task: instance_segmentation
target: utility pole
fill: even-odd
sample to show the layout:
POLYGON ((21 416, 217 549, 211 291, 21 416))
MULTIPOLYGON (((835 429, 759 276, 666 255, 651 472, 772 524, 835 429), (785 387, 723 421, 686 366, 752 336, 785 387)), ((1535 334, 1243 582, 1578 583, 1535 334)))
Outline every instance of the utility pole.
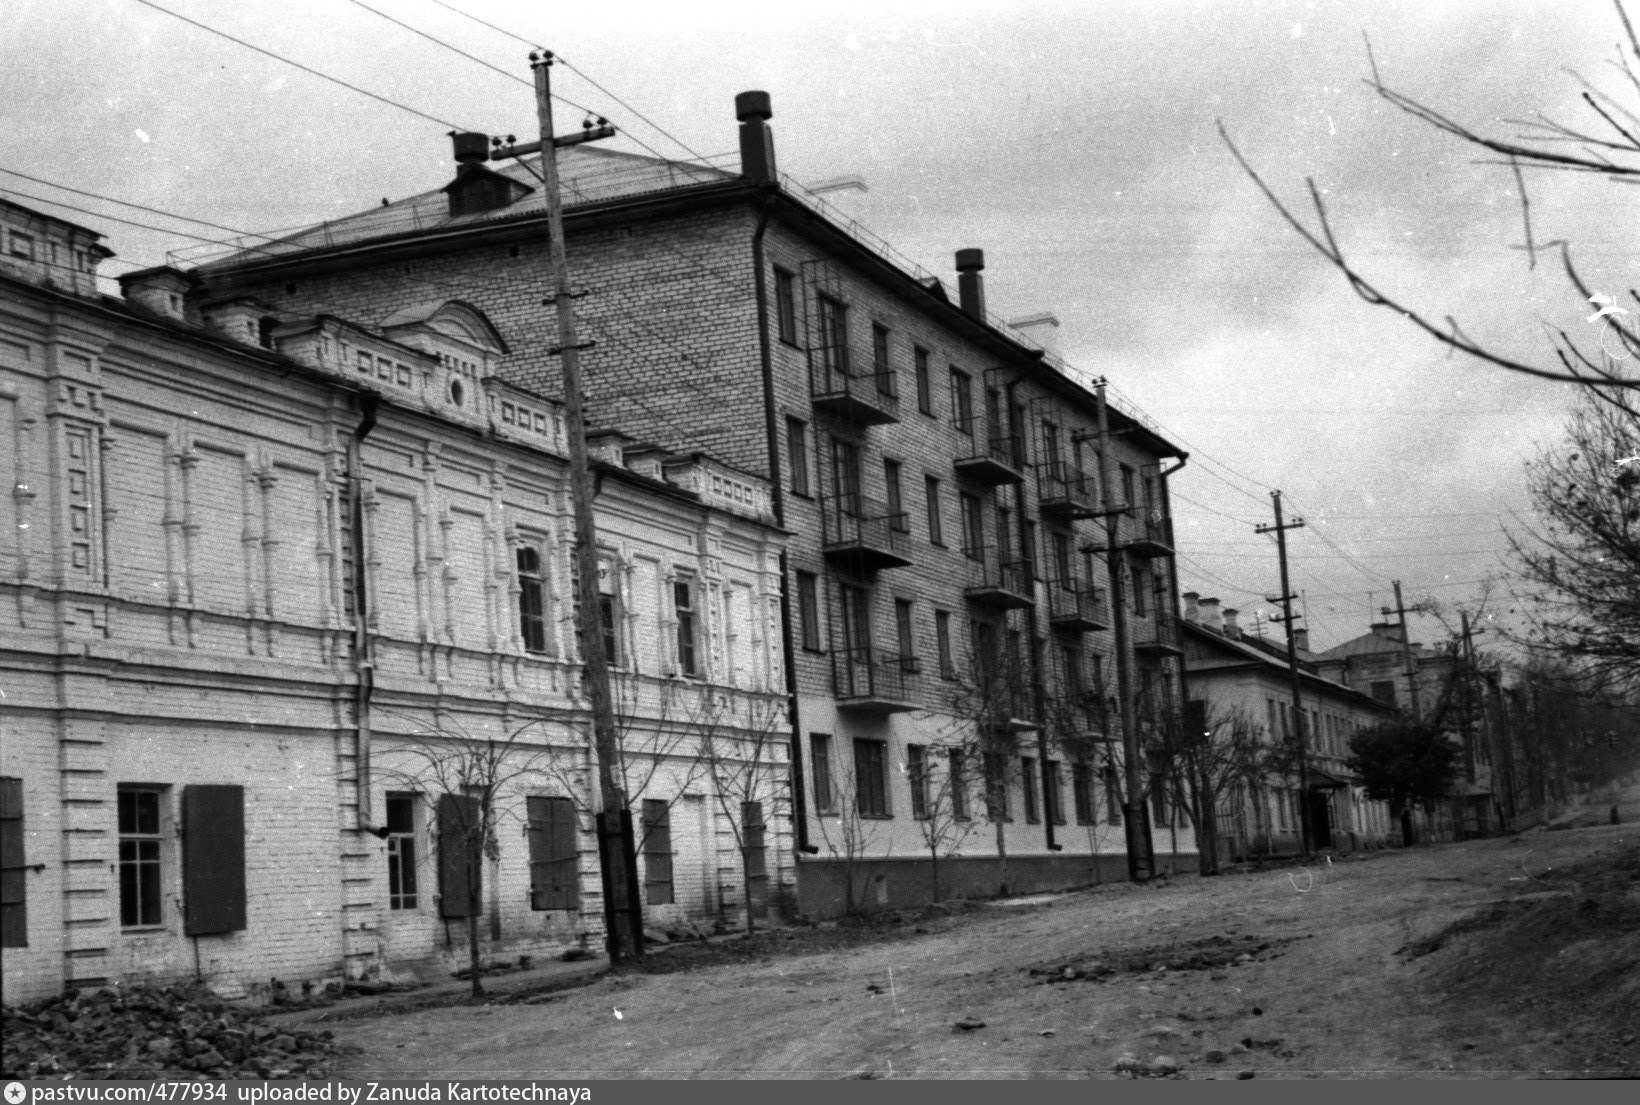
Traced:
MULTIPOLYGON (((1398 580, 1393 582, 1396 605, 1395 612, 1399 619, 1402 650, 1409 686, 1410 701, 1412 710, 1412 719, 1415 723, 1421 719, 1421 697, 1417 674, 1417 668, 1412 651, 1406 619, 1407 610, 1402 599, 1401 584, 1398 580)), ((1386 606, 1381 613, 1387 617, 1391 611, 1386 606)))
MULTIPOLYGON (((550 85, 551 51, 530 54, 540 134, 541 169, 548 216, 550 270, 557 323, 557 345, 546 352, 560 357, 570 462, 571 497, 574 519, 583 677, 592 712, 599 787, 598 829, 605 901, 606 945, 611 963, 643 955, 642 927, 636 890, 636 862, 630 812, 622 776, 602 621, 596 525, 586 445, 579 351, 591 346, 578 343, 566 252, 556 148, 614 134, 606 124, 563 139, 554 137, 550 85)), ((499 152, 506 157, 534 152, 529 146, 513 145, 499 152)))
POLYGON ((1125 778, 1123 801, 1125 833, 1130 881, 1147 882, 1156 874, 1154 854, 1144 802, 1140 744, 1132 699, 1128 624, 1126 614, 1124 569, 1125 555, 1119 532, 1119 519, 1133 504, 1113 505, 1106 382, 1102 377, 1093 382, 1097 404, 1099 477, 1101 488, 1101 508, 1106 524, 1106 553, 1116 656, 1117 683, 1125 778))
POLYGON ((1304 528, 1305 522, 1300 518, 1284 521, 1280 490, 1274 490, 1271 494, 1273 500, 1275 524, 1266 526, 1255 526, 1255 532, 1259 534, 1274 532, 1277 538, 1281 589, 1280 599, 1267 596, 1267 601, 1283 603, 1284 613, 1280 620, 1284 622, 1287 634, 1287 661, 1289 668, 1299 782, 1299 822, 1302 852, 1310 854, 1312 839, 1308 784, 1308 765, 1305 717, 1302 706, 1300 671, 1298 665, 1294 620, 1300 616, 1293 613, 1292 605, 1295 595, 1290 588, 1285 532, 1290 529, 1304 528))

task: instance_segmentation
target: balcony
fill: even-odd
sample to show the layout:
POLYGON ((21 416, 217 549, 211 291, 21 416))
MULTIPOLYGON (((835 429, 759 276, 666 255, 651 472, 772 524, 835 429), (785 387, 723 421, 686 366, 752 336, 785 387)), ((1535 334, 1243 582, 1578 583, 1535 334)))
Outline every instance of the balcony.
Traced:
POLYGON ((1087 584, 1073 577, 1062 581, 1049 582, 1047 589, 1049 623, 1053 628, 1071 632, 1107 631, 1113 625, 1105 601, 1104 590, 1087 584))
POLYGON ((1128 532, 1127 551, 1138 557, 1151 558, 1171 556, 1174 552, 1173 540, 1170 519, 1159 511, 1134 508, 1128 532))
POLYGON ((1183 651, 1178 642, 1178 636, 1174 616, 1154 610, 1149 617, 1135 617, 1130 622, 1134 652, 1141 655, 1156 657, 1183 656, 1183 651))
POLYGON ((1001 611, 1034 605, 1033 588, 1028 565, 1024 560, 1004 559, 997 549, 983 547, 963 550, 967 559, 968 577, 964 592, 969 601, 1001 611))
POLYGON ((902 512, 890 512, 885 504, 856 495, 843 494, 822 497, 822 553, 829 560, 847 569, 862 573, 911 565, 908 516, 902 512))
POLYGON ((879 714, 905 712, 917 709, 921 678, 920 658, 887 654, 869 647, 833 651, 832 656, 834 691, 840 708, 879 714))
MULTIPOLYGON (((899 422, 899 402, 895 372, 887 365, 857 368, 848 346, 821 346, 810 350, 810 378, 812 402, 816 410, 831 414, 861 427, 899 422)), ((861 358, 861 366, 871 363, 861 358)))
POLYGON ((1042 514, 1069 519, 1099 517, 1103 512, 1097 497, 1094 478, 1061 460, 1054 459, 1038 469, 1038 498, 1042 514))
POLYGON ((1000 432, 986 432, 987 426, 985 420, 974 418, 956 420, 953 425, 972 440, 972 453, 955 459, 954 468, 959 475, 986 486, 996 486, 1021 482, 1024 477, 1024 452, 1021 440, 1017 435, 1000 432))

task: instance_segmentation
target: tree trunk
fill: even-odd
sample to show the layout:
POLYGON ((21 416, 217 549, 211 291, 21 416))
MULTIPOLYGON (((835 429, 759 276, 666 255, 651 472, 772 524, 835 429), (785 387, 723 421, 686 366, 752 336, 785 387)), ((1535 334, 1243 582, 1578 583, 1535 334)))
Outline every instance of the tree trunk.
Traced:
POLYGON ((932 901, 937 903, 941 900, 940 896, 938 878, 938 859, 937 846, 930 846, 931 862, 932 901))
POLYGON ((996 838, 999 861, 999 885, 998 896, 1003 897, 1008 896, 1007 863, 1007 856, 1005 840, 1005 823, 998 819, 995 823, 996 838))
POLYGON ((1200 875, 1210 876, 1219 874, 1216 796, 1204 788, 1199 793, 1200 816, 1197 828, 1198 833, 1199 865, 1200 875))
POLYGON ((743 894, 746 916, 746 933, 749 938, 755 931, 752 884, 752 880, 750 876, 749 861, 746 851, 742 849, 741 856, 742 860, 743 894))
POLYGON ((1399 813, 1403 837, 1403 847, 1411 847, 1415 842, 1412 812, 1410 806, 1402 806, 1399 813))
POLYGON ((475 903, 469 903, 471 908, 466 921, 468 940, 471 992, 474 997, 482 997, 484 993, 481 977, 478 927, 479 919, 475 903))

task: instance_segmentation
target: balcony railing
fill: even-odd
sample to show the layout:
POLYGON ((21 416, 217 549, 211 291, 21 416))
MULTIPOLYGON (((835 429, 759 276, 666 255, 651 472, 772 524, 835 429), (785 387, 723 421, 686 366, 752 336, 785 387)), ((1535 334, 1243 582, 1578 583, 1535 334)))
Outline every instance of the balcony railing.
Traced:
POLYGON ((1024 477, 1024 454, 1023 443, 1018 435, 992 429, 984 418, 955 419, 953 426, 973 439, 973 449, 968 455, 959 455, 954 464, 955 469, 959 474, 976 482, 992 486, 1021 482, 1024 477))
POLYGON ((1038 469, 1038 497, 1042 512, 1069 518, 1094 517, 1100 513, 1101 508, 1096 495, 1096 484, 1094 478, 1062 460, 1054 459, 1038 469))
POLYGON ((851 649, 834 650, 832 654, 834 691, 841 707, 887 714, 917 709, 921 679, 921 663, 919 658, 885 653, 867 646, 851 649))
POLYGON ((1105 601, 1104 590, 1087 584, 1074 576, 1064 580, 1049 582, 1047 589, 1049 623, 1056 628, 1074 632, 1100 631, 1110 629, 1112 622, 1105 601))
POLYGON ((876 365, 869 357, 855 357, 848 345, 822 345, 809 350, 811 395, 814 407, 862 426, 899 422, 899 403, 896 374, 889 364, 876 365))
POLYGON ((1179 643, 1175 616, 1166 612, 1152 609, 1147 617, 1135 617, 1130 620, 1134 651, 1141 654, 1157 656, 1172 656, 1183 655, 1179 643))
POLYGON ((1005 554, 994 547, 964 549, 968 571, 965 595, 971 601, 1000 610, 1019 608, 1034 605, 1032 582, 1028 562, 1017 559, 1004 559, 1005 554))
POLYGON ((1171 522, 1169 518, 1159 511, 1136 505, 1132 510, 1132 516, 1128 527, 1127 550, 1137 556, 1153 558, 1171 556, 1174 551, 1171 522))
POLYGON ((903 512, 891 512, 885 504, 862 496, 843 493, 822 497, 822 552, 827 558, 861 572, 909 566, 911 545, 907 515, 903 512))

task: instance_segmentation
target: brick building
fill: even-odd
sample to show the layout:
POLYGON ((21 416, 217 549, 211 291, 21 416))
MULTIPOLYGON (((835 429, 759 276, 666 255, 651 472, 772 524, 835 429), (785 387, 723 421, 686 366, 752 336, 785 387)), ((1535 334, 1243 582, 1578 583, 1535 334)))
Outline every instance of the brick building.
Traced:
MULTIPOLYGON (((0 914, 8 1001, 78 985, 202 975, 230 988, 437 967, 464 956, 464 918, 477 911, 486 959, 597 941, 604 928, 592 805, 588 707, 580 688, 564 431, 558 405, 505 383, 493 370, 510 348, 481 310, 454 298, 408 301, 367 321, 273 310, 251 298, 205 299, 192 275, 165 267, 125 275, 123 299, 95 295, 96 236, 46 216, 5 206, 0 233, 76 243, 91 260, 83 281, 55 279, 48 254, 34 272, 0 269, 0 483, 13 490, 0 503, 0 914), (488 795, 499 818, 491 847, 473 849, 459 826, 488 795)), ((649 923, 727 919, 791 899, 794 873, 785 790, 785 668, 779 621, 781 543, 765 480, 695 452, 679 454, 607 433, 593 435, 605 635, 614 655, 626 784, 644 835, 641 876, 649 923)))
MULTIPOLYGON (((1347 765, 1350 736, 1394 716, 1395 709, 1370 695, 1326 677, 1305 645, 1302 629, 1297 652, 1309 774, 1301 783, 1296 772, 1250 771, 1236 781, 1219 804, 1219 832, 1230 841, 1230 854, 1237 858, 1301 850, 1300 802, 1308 802, 1313 846, 1319 850, 1350 851, 1383 845, 1400 834, 1385 802, 1369 799, 1347 765)), ((1257 730, 1259 744, 1266 747, 1290 739, 1296 730, 1285 644, 1242 634, 1235 609, 1220 609, 1219 600, 1186 593, 1183 598, 1185 664, 1191 696, 1206 703, 1208 719, 1227 725, 1235 712, 1257 730)))
MULTIPOLYGON (((1059 360, 985 311, 981 251, 960 250, 956 295, 776 173, 768 97, 748 92, 738 99, 740 165, 672 162, 576 145, 558 153, 571 270, 590 418, 675 449, 703 449, 772 482, 774 516, 793 534, 784 566, 783 632, 795 696, 791 778, 802 912, 827 917, 849 906, 922 902, 934 892, 931 857, 943 864, 942 895, 1070 885, 1123 872, 1115 617, 1126 618, 1136 724, 1153 724, 1177 711, 1181 682, 1166 461, 1184 454, 1134 413, 1111 407, 1102 439, 1095 395, 1059 360), (1118 520, 1124 609, 1110 610, 1104 514, 1107 490, 1118 520)), ((500 158, 486 167, 482 136, 456 136, 456 177, 434 189, 204 263, 197 271, 212 296, 253 295, 281 316, 334 312, 384 326, 405 303, 457 294, 494 321, 506 344, 497 372, 531 394, 558 393, 553 313, 544 308, 546 221, 535 166, 500 158)), ((1161 851, 1193 852, 1189 831, 1168 823, 1161 851)))

